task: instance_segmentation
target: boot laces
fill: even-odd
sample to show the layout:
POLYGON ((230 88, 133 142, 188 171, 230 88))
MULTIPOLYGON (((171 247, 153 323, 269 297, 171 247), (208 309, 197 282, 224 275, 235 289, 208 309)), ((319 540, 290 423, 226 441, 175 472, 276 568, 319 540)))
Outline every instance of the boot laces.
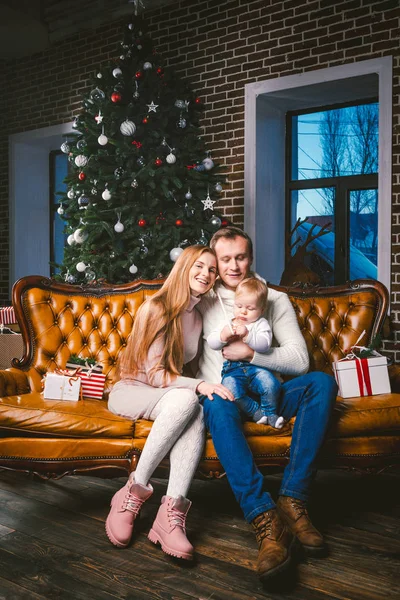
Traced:
POLYGON ((303 501, 300 500, 296 498, 290 498, 290 503, 294 511, 296 516, 296 520, 300 519, 303 515, 304 516, 308 517, 308 512, 306 506, 303 501))
POLYGON ((173 508, 168 508, 168 518, 171 524, 179 527, 185 530, 185 526, 186 516, 184 513, 177 510, 173 508))
POLYGON ((272 534, 272 518, 270 512, 265 512, 255 518, 253 522, 253 526, 255 530, 257 542, 261 543, 262 540, 266 538, 271 538, 272 534))
POLYGON ((128 492, 125 497, 124 501, 123 506, 124 509, 131 512, 137 516, 139 512, 142 505, 144 501, 140 499, 134 495, 129 492, 128 492))

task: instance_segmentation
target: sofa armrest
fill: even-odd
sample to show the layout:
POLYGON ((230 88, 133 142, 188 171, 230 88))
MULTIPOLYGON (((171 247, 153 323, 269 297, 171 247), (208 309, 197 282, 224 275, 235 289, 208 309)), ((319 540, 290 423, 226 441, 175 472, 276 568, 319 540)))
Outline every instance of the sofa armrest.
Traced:
POLYGON ((391 387, 392 392, 396 393, 400 393, 400 365, 398 364, 394 364, 388 367, 388 368, 391 387))
POLYGON ((27 375, 25 372, 18 370, 20 369, 11 368, 6 370, 0 370, 0 397, 22 394, 26 394, 30 392, 30 387, 27 375))

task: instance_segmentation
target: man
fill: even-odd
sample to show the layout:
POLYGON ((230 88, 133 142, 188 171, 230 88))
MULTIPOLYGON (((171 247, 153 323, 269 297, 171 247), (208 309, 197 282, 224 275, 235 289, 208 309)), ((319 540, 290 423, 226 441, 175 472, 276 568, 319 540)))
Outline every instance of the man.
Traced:
MULTIPOLYGON (((270 289, 266 317, 273 331, 275 345, 265 355, 254 352, 244 342, 236 341, 224 347, 221 354, 211 349, 205 341, 198 376, 212 382, 220 380, 223 360, 246 361, 295 378, 283 384, 280 413, 286 421, 296 415, 291 444, 290 461, 284 471, 279 497, 276 506, 269 493, 263 491, 263 477, 256 466, 243 432, 242 419, 238 405, 214 395, 214 401, 205 398, 203 404, 206 424, 211 433, 216 450, 234 494, 242 509, 246 520, 254 527, 259 547, 257 570, 260 580, 265 580, 283 570, 289 565, 292 544, 295 536, 310 554, 322 554, 325 549, 322 536, 311 523, 306 506, 312 481, 315 473, 315 461, 328 427, 338 388, 333 378, 321 372, 307 373, 309 363, 306 345, 299 328, 294 310, 286 294, 270 289)), ((215 288, 221 298, 228 316, 232 316, 235 289, 239 283, 249 275, 253 256, 251 239, 241 229, 231 226, 219 230, 211 240, 210 245, 216 252, 220 280, 215 288)), ((204 340, 225 317, 216 294, 210 294, 202 303, 204 340)))

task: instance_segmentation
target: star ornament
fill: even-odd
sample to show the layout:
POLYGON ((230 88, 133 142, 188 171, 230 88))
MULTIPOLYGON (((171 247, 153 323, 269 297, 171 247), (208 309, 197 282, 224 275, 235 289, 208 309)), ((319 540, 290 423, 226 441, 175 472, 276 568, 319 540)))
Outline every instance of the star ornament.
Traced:
POLYGON ((211 209, 212 211, 214 204, 217 202, 212 200, 211 199, 208 193, 206 199, 201 201, 202 202, 204 206, 203 210, 211 209))
POLYGON ((95 116, 95 121, 96 119, 97 124, 101 124, 103 121, 103 114, 102 116, 100 111, 99 114, 95 116))
POLYGON ((152 100, 151 104, 147 105, 148 107, 148 112, 156 112, 157 109, 159 105, 155 105, 153 101, 152 100))

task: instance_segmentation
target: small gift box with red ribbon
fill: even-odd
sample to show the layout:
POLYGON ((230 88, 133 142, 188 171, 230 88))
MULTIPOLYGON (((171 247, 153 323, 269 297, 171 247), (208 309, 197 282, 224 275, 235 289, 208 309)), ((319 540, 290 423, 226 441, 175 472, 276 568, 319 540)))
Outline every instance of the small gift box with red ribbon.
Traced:
POLYGON ((105 386, 106 376, 102 372, 103 366, 92 359, 85 359, 75 356, 71 356, 66 366, 69 368, 76 369, 76 375, 80 378, 81 382, 82 395, 89 398, 102 399, 105 386))
POLYGON ((346 357, 336 362, 332 365, 336 381, 339 388, 338 395, 343 398, 360 397, 383 394, 391 392, 388 370, 387 366, 388 362, 387 358, 381 355, 376 350, 370 350, 365 347, 357 345, 366 332, 364 331, 359 338, 346 357), (370 356, 365 357, 369 352, 370 356))
POLYGON ((48 372, 43 379, 44 389, 43 391, 44 399, 76 401, 80 400, 81 390, 81 379, 76 375, 74 370, 71 371, 67 370, 57 370, 54 372, 48 372))

